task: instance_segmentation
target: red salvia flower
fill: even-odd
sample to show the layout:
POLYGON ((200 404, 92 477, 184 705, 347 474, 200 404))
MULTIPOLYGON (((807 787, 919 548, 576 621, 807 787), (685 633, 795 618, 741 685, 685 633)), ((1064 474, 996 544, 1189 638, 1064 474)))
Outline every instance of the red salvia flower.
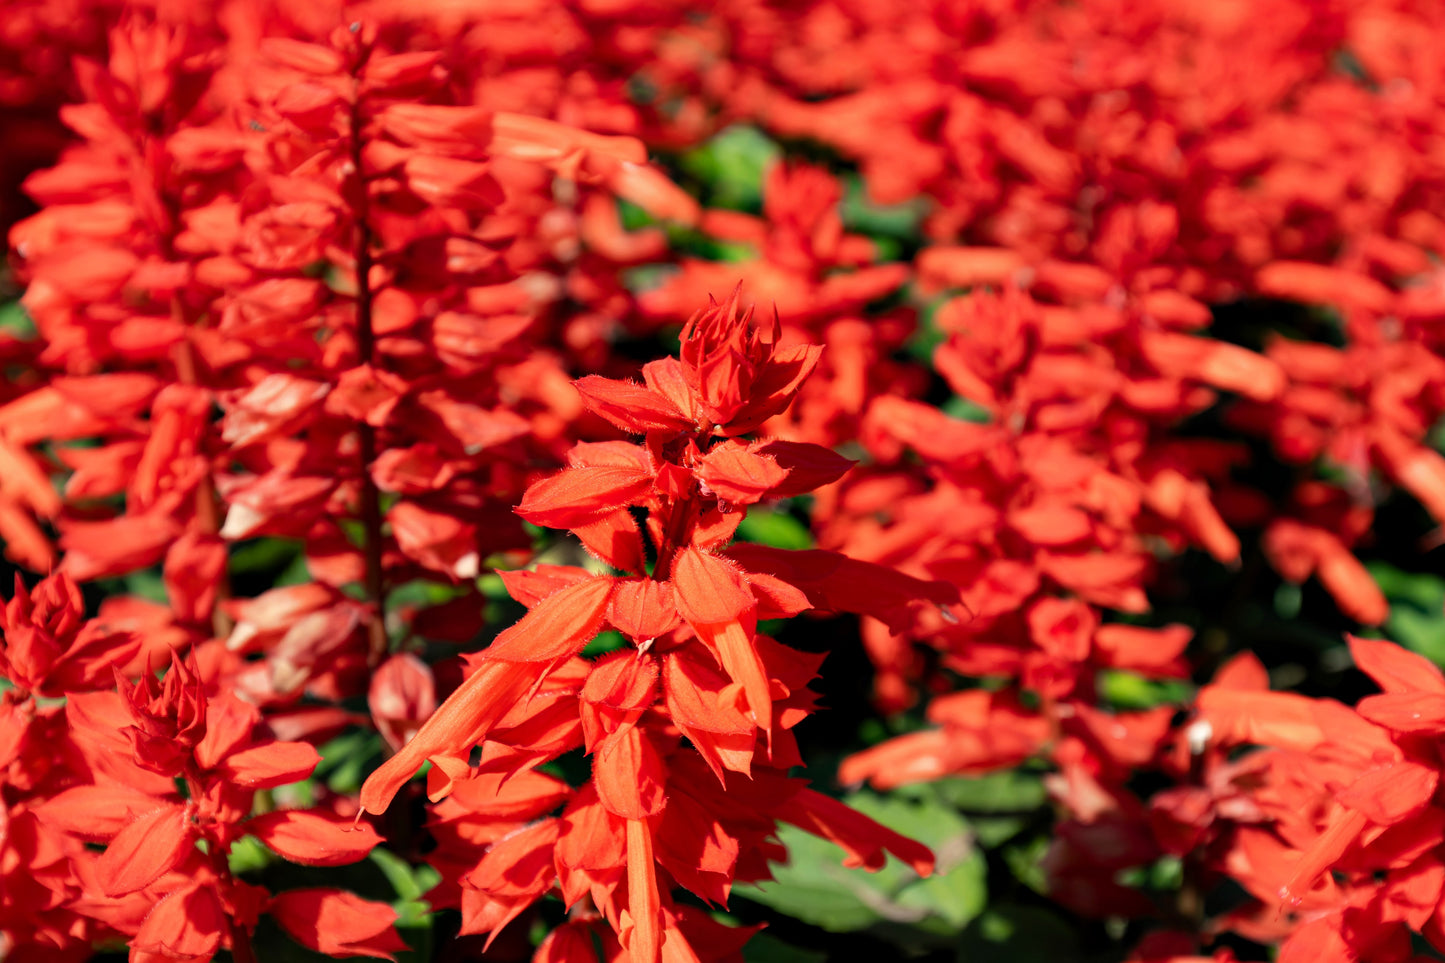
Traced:
MULTIPOLYGON (((913 599, 953 599, 938 587, 828 552, 811 552, 794 572, 783 563, 751 569, 714 552, 728 541, 747 505, 835 479, 848 463, 815 445, 742 442, 738 437, 785 409, 818 358, 818 348, 782 349, 752 326, 751 311, 738 314, 736 290, 728 302, 698 314, 684 331, 682 359, 650 363, 645 386, 593 377, 578 382, 587 406, 646 441, 581 443, 570 453, 571 466, 530 486, 518 511, 533 523, 570 528, 601 558, 630 576, 595 575, 581 569, 550 569, 508 578, 509 589, 531 610, 472 660, 472 674, 363 786, 362 810, 380 812, 426 758, 436 765, 428 786, 434 799, 449 793, 447 834, 472 826, 462 838, 473 844, 495 840, 472 869, 457 866, 465 932, 495 932, 555 885, 570 905, 588 893, 633 959, 658 960, 668 940, 682 939, 669 891, 674 882, 713 902, 725 902, 732 880, 767 878, 764 861, 741 862, 782 819, 842 844, 853 862, 878 868, 886 848, 926 873, 932 863, 925 850, 782 775, 799 760, 788 731, 813 708, 805 688, 818 664, 757 633, 758 618, 793 615, 848 594, 869 575, 893 586, 898 607, 913 599), (481 773, 506 758, 537 763, 579 744, 593 757, 593 780, 571 800, 561 819, 545 818, 504 836, 504 825, 485 830, 486 819, 523 816, 501 803, 497 782, 468 768, 467 753, 482 745, 481 773), (634 646, 589 664, 576 658, 584 645, 609 624, 634 646), (646 508, 646 524, 639 527, 629 508, 646 508), (793 489, 784 489, 796 464, 801 471, 793 489)), ((530 813, 540 817, 558 805, 556 792, 542 792, 530 813)))

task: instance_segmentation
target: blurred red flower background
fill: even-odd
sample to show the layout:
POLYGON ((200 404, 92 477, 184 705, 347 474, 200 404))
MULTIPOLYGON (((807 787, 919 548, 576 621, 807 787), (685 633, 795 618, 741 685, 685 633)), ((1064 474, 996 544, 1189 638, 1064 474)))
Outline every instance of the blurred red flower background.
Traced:
POLYGON ((352 958, 590 963, 874 959, 1064 961, 1413 961, 1445 958, 1445 564, 1445 11, 1416 0, 972 0, 960 1, 330 0, 10 0, 0 26, 0 213, 10 252, 0 283, 0 541, 11 594, 0 617, 0 961, 281 961, 352 958))

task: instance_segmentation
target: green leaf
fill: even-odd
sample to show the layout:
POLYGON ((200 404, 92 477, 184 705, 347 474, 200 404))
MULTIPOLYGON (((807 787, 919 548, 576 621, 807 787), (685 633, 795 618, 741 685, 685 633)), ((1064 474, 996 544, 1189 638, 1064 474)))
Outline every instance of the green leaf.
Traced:
POLYGON ((1433 575, 1407 572, 1381 562, 1373 562, 1366 566, 1390 602, 1390 612, 1384 627, 1388 636, 1408 648, 1423 655, 1438 664, 1445 665, 1445 603, 1445 580, 1433 575))
POLYGON ((414 867, 399 856, 384 848, 378 847, 372 850, 368 858, 383 873, 395 892, 398 901, 417 901, 441 879, 438 872, 428 865, 414 867))
POLYGON ((33 340, 36 336, 36 329, 32 320, 20 301, 11 301, 0 306, 0 332, 6 332, 22 340, 33 340))
POLYGON ((913 332, 904 344, 904 349, 914 360, 930 365, 936 349, 947 337, 938 327, 935 320, 938 309, 948 300, 947 296, 933 299, 918 312, 918 322, 913 332))
POLYGON ((1047 796, 1041 775, 1019 770, 1007 770, 976 777, 956 777, 944 779, 931 784, 930 788, 942 802, 966 813, 1024 813, 1036 810, 1045 804, 1047 796))
POLYGON ((477 587, 484 596, 490 600, 510 600, 510 596, 505 588, 505 584, 500 575, 493 571, 480 576, 477 580, 477 587))
POLYGON ((1383 562, 1375 561, 1367 564, 1367 569, 1382 591, 1392 603, 1403 602, 1422 610, 1438 612, 1445 604, 1445 580, 1433 575, 1407 572, 1383 562))
POLYGON ((970 819, 978 845, 987 850, 993 849, 1017 835, 1030 822, 1026 817, 1007 815, 998 816, 980 815, 970 819))
POLYGON ((1039 908, 1009 905, 990 907, 966 930, 958 944, 957 963, 1077 963, 1084 958, 1078 948, 1078 936, 1067 923, 1052 913, 1039 908))
POLYGON ((845 192, 840 205, 840 215, 846 230, 872 235, 888 235, 896 238, 911 239, 917 237, 922 219, 927 209, 928 203, 921 198, 897 204, 887 205, 879 204, 869 199, 864 179, 854 173, 843 176, 845 192))
POLYGON ((319 751, 322 758, 314 771, 314 777, 323 780, 332 791, 349 795, 359 791, 362 781, 380 761, 382 753, 382 741, 380 735, 372 731, 355 730, 341 735, 320 747, 319 751))
POLYGON ((988 410, 976 403, 960 396, 952 396, 942 405, 940 410, 951 417, 961 420, 981 424, 991 423, 992 417, 988 410))
POLYGON ((1182 886, 1184 877, 1182 860, 1175 856, 1163 856, 1148 869, 1146 881, 1149 888, 1160 891, 1177 891, 1182 886))
POLYGON ((743 949, 743 957, 746 963, 824 963, 828 958, 828 954, 823 951, 807 949, 786 943, 768 933, 760 933, 751 938, 743 949))
POLYGON ((124 593, 163 605, 168 604, 168 595, 160 568, 156 567, 133 572, 118 578, 101 580, 100 582, 107 595, 124 593))
POLYGON ((1386 630, 1389 637, 1438 664, 1445 665, 1445 614, 1429 615, 1407 607, 1393 608, 1386 624, 1386 630))
POLYGON ((310 583, 312 580, 304 553, 298 553, 287 567, 275 580, 275 587, 289 586, 310 583))
POLYGON ((1046 836, 1040 835, 1027 841, 1007 846, 1001 851, 1004 861, 1016 878, 1031 889, 1043 895, 1048 894, 1048 879, 1042 863, 1049 847, 1049 840, 1046 836))
POLYGON ((1301 610, 1303 598, 1303 592, 1301 586, 1290 582, 1281 582, 1274 595, 1274 607, 1275 613, 1280 619, 1291 620, 1297 618, 1301 610))
POLYGON ((607 630, 600 633, 583 648, 582 655, 587 658, 594 658, 626 647, 628 643, 622 634, 614 630, 607 630))
POLYGON ((246 836, 232 842, 228 855, 228 864, 232 874, 237 875, 261 870, 273 860, 270 850, 254 837, 246 836))
POLYGON ((782 549, 808 549, 814 546, 812 534, 804 524, 790 514, 782 511, 762 509, 754 509, 739 523, 738 536, 743 540, 782 549))
POLYGON ((1166 704, 1183 704, 1194 692, 1193 686, 1184 680, 1170 679, 1151 679, 1127 670, 1110 669, 1101 671, 1096 678, 1100 696, 1105 702, 1113 707, 1126 710, 1143 710, 1166 704))
POLYGON ((968 850, 962 860, 946 870, 942 870, 905 888, 899 895, 897 902, 900 906, 923 909, 942 920, 947 931, 956 932, 961 930, 984 909, 987 900, 986 865, 984 857, 968 842, 964 842, 968 850))
POLYGON ((709 198, 710 206, 756 212, 761 210, 763 177, 769 167, 781 157, 782 149, 758 128, 746 125, 734 125, 725 129, 701 146, 682 155, 678 164, 684 171, 708 185, 711 193, 709 198))
POLYGON ((296 540, 269 537, 250 540, 233 545, 229 553, 228 567, 232 573, 261 573, 288 569, 302 552, 303 544, 296 540))

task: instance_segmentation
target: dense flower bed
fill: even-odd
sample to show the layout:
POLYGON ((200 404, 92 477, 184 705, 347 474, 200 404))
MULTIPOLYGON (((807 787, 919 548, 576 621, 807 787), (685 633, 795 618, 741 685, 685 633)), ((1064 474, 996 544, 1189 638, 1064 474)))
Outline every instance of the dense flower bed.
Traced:
POLYGON ((1445 721, 1445 302, 1445 14, 1414 0, 1099 0, 400 2, 13 0, 0 25, 0 213, 11 251, 0 297, 0 542, 15 585, 0 618, 0 960, 492 959, 571 963, 881 959, 1412 961, 1445 955, 1445 823, 1439 738, 1445 721))

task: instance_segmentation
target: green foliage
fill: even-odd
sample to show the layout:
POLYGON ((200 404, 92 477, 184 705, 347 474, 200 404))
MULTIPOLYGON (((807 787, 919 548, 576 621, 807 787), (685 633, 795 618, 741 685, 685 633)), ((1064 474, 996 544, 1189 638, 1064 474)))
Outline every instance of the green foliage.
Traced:
POLYGON ((862 178, 856 174, 846 174, 841 176, 846 191, 840 205, 840 216, 847 231, 871 235, 877 243, 881 245, 885 260, 893 259, 887 255, 896 255, 904 244, 916 243, 923 217, 929 207, 926 198, 916 198, 904 203, 885 205, 877 203, 870 198, 862 178))
POLYGON ((1104 670, 1099 673, 1097 685, 1101 699, 1111 707, 1122 710, 1142 710, 1154 708, 1161 705, 1181 705, 1192 695, 1194 687, 1184 680, 1170 679, 1153 679, 1125 670, 1104 670))
POLYGON ((828 954, 822 951, 803 948, 783 941, 765 932, 756 935, 744 946, 743 955, 746 963, 825 963, 828 959, 828 954))
POLYGON ((755 508, 749 512, 739 525, 737 535, 742 540, 784 549, 808 549, 814 547, 814 541, 811 533, 805 524, 792 515, 779 508, 755 508))
POLYGON ((1373 562, 1367 568, 1390 602, 1390 613, 1384 627, 1387 637, 1445 666, 1445 580, 1435 575, 1406 572, 1382 562, 1373 562))
POLYGON ((37 333, 33 322, 21 302, 17 300, 8 302, 0 305, 0 333, 8 334, 25 341, 33 340, 37 333))
POLYGON ((239 875, 259 872, 276 858, 268 848, 253 836, 245 836, 232 843, 228 855, 228 864, 232 874, 239 875))
POLYGON ((323 782, 334 792, 342 794, 353 794, 359 792, 361 784, 369 773, 380 763, 382 755, 382 739, 377 732, 357 729, 341 735, 327 743, 319 750, 322 758, 315 768, 313 777, 323 782))
POLYGON ((1052 912, 1034 907, 1006 904, 987 908, 964 933, 958 944, 957 963, 1077 963, 1084 958, 1078 947, 1078 937, 1069 924, 1052 912))
POLYGON ((734 125, 723 130, 706 143, 682 155, 677 164, 687 174, 706 185, 709 205, 757 213, 762 208, 762 182, 767 169, 781 158, 782 150, 774 141, 755 127, 747 125, 734 125))
POLYGON ((616 651, 627 646, 627 641, 621 633, 614 630, 607 630, 600 633, 584 647, 582 655, 587 658, 595 658, 610 652, 616 651))

